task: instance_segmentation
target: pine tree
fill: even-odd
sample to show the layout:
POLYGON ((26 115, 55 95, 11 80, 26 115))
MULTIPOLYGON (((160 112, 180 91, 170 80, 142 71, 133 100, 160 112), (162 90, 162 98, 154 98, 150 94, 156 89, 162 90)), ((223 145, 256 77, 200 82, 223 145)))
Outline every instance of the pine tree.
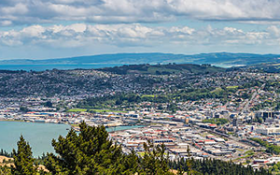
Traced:
POLYGON ((11 175, 11 169, 5 165, 6 166, 0 166, 0 174, 3 175, 11 175))
POLYGON ((84 122, 80 124, 80 132, 78 136, 74 130, 70 130, 66 137, 64 139, 61 135, 57 141, 53 140, 52 144, 56 152, 60 156, 56 156, 53 154, 48 154, 45 160, 45 164, 48 170, 54 174, 84 175, 99 174, 120 174, 124 172, 128 172, 135 173, 137 169, 135 164, 131 164, 138 162, 134 155, 126 156, 122 153, 121 147, 115 144, 109 139, 109 135, 106 130, 104 126, 92 127, 88 125, 84 122), (129 160, 135 160, 130 162, 129 160))
POLYGON ((134 174, 135 172, 139 172, 140 168, 140 162, 139 158, 136 154, 134 150, 132 150, 132 152, 127 156, 125 158, 122 164, 123 164, 125 168, 124 167, 125 171, 121 174, 129 174, 127 175, 134 174))
POLYGON ((159 145, 155 146, 152 142, 149 141, 148 144, 144 143, 145 154, 141 162, 141 164, 142 174, 153 175, 171 175, 174 173, 169 172, 169 168, 168 164, 169 160, 169 155, 167 154, 165 154, 166 149, 164 145, 159 145))
POLYGON ((36 160, 32 158, 32 151, 30 146, 28 142, 26 142, 22 135, 20 138, 20 139, 17 144, 18 148, 18 150, 17 151, 13 150, 14 164, 11 169, 13 175, 35 175, 37 172, 37 166, 34 165, 34 160, 36 160))

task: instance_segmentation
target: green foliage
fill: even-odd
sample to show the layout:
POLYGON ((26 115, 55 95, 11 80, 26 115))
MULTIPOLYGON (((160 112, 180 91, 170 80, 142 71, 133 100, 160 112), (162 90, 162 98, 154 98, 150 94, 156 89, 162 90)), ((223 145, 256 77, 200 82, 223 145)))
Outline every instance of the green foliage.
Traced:
POLYGON ((113 112, 118 113, 127 112, 125 111, 118 110, 102 109, 88 109, 78 108, 75 108, 67 110, 67 112, 72 112, 76 113, 85 112, 94 113, 98 113, 113 112))
MULTIPOLYGON (((128 105, 132 103, 139 103, 145 101, 155 102, 159 103, 163 103, 167 101, 168 101, 168 97, 163 95, 160 95, 153 98, 146 96, 142 96, 138 94, 134 94, 131 93, 127 94, 117 94, 113 96, 108 96, 93 98, 89 98, 80 102, 77 106, 79 108, 84 108, 88 109, 95 108, 95 111, 98 111, 98 109, 109 109, 116 105, 128 105)), ((109 111, 113 111, 115 110, 111 110, 109 111)))
MULTIPOLYGON (((121 93, 113 96, 107 96, 92 98, 88 98, 78 103, 77 108, 84 108, 88 109, 92 108, 101 109, 109 109, 117 105, 117 106, 124 105, 136 104, 142 102, 165 103, 170 103, 174 101, 178 102, 181 101, 194 101, 206 98, 217 98, 227 102, 228 98, 228 95, 235 93, 237 89, 233 89, 221 88, 217 89, 209 88, 207 89, 193 89, 181 90, 177 92, 173 92, 165 94, 146 94, 144 95, 131 93, 125 94, 121 93)), ((171 111, 175 111, 177 109, 171 108, 170 112, 171 111)))
POLYGON ((55 174, 61 174, 74 175, 78 174, 82 175, 91 174, 133 174, 136 168, 128 169, 136 166, 130 164, 126 159, 135 159, 135 155, 130 155, 126 157, 121 150, 121 147, 114 144, 108 138, 108 134, 104 126, 94 127, 87 126, 84 122, 80 124, 81 132, 77 135, 74 130, 70 130, 67 136, 64 139, 61 135, 57 141, 53 140, 52 144, 56 152, 60 156, 56 156, 53 154, 48 154, 45 164, 49 171, 55 174), (127 165, 122 163, 127 162, 127 165))
POLYGON ((276 106, 279 105, 280 105, 280 104, 274 104, 276 103, 269 101, 262 101, 262 102, 256 105, 251 109, 254 111, 258 111, 265 108, 270 108, 274 106, 276 107, 275 109, 279 108, 280 110, 279 106, 278 107, 276 106))
POLYGON ((266 147, 266 151, 267 153, 276 154, 280 154, 280 146, 275 145, 268 143, 268 142, 258 138, 252 138, 250 139, 256 142, 265 147, 266 147))
POLYGON ((27 107, 21 106, 20 109, 21 112, 28 112, 29 110, 27 107))
POLYGON ((175 113, 178 109, 177 105, 173 103, 169 103, 171 104, 168 104, 167 109, 173 113, 175 113))
POLYGON ((279 171, 280 167, 280 162, 279 162, 275 164, 268 169, 273 172, 275 174, 279 174, 280 170, 279 171))
POLYGON ((11 168, 7 166, 0 166, 0 174, 3 175, 11 175, 11 168))
POLYGON ((14 160, 14 166, 12 166, 11 171, 13 175, 35 175, 37 172, 37 166, 34 165, 34 158, 32 158, 32 153, 30 145, 25 140, 22 135, 20 138, 20 139, 17 144, 18 146, 18 150, 13 150, 14 160))
POLYGON ((53 106, 53 105, 51 101, 48 101, 43 105, 50 108, 54 107, 53 106))
POLYGON ((142 74, 163 75, 167 75, 185 72, 200 74, 202 73, 223 72, 227 69, 216 67, 215 67, 208 64, 201 65, 193 64, 174 64, 156 65, 142 64, 140 65, 125 65, 118 67, 105 68, 97 69, 98 70, 106 72, 110 72, 123 75, 128 74, 142 74))
POLYGON ((206 123, 208 123, 220 125, 224 125, 224 124, 228 123, 228 120, 223 118, 213 118, 211 119, 206 119, 201 122, 206 123))
POLYGON ((168 167, 169 156, 165 154, 165 150, 166 151, 164 144, 155 146, 152 142, 148 142, 148 144, 144 143, 144 145, 145 153, 141 162, 141 171, 143 171, 139 174, 156 175, 170 175, 174 173, 169 172, 169 165, 168 167))
POLYGON ((225 88, 230 89, 235 89, 239 87, 237 86, 228 86, 225 88))
POLYGON ((180 100, 185 101, 189 100, 194 101, 206 98, 215 98, 227 100, 229 94, 236 92, 236 89, 219 88, 215 89, 211 88, 206 88, 208 89, 188 89, 175 94, 173 96, 177 99, 179 98, 180 100))
POLYGON ((176 161, 170 161, 170 167, 176 169, 184 169, 182 170, 189 173, 187 174, 198 175, 196 174, 203 175, 270 175, 269 171, 265 170, 266 169, 261 169, 255 172, 251 166, 245 167, 240 164, 236 164, 232 162, 225 162, 220 160, 212 159, 195 160, 193 159, 180 159, 179 161, 175 160, 176 161))
MULTIPOLYGON (((50 172, 38 171, 33 159, 31 149, 28 143, 21 137, 18 143, 18 151, 13 151, 15 162, 15 166, 10 169, 6 167, 0 167, 0 174, 5 174, 9 175, 11 170, 12 174, 21 175, 49 174, 58 175, 132 175, 172 175, 171 169, 177 170, 176 174, 201 175, 218 175, 270 175, 269 171, 262 169, 255 172, 251 166, 244 167, 240 164, 235 164, 232 162, 226 162, 219 160, 206 159, 200 160, 195 160, 191 158, 189 147, 187 150, 188 154, 188 159, 181 158, 174 161, 171 161, 164 145, 155 145, 151 142, 143 145, 145 151, 142 157, 138 157, 134 151, 126 155, 122 150, 121 147, 113 143, 108 137, 109 136, 104 126, 92 127, 83 122, 80 126, 81 130, 79 134, 78 134, 71 129, 65 138, 60 136, 57 141, 53 140, 52 144, 57 154, 48 153, 47 156, 43 156, 39 161, 44 161, 44 164, 50 172)), ((279 171, 278 165, 273 165, 273 171, 275 172, 279 171)))
POLYGON ((260 124, 264 122, 262 121, 264 121, 262 117, 255 117, 253 121, 256 122, 260 123, 260 124))
POLYGON ((75 108, 71 109, 70 109, 66 112, 86 112, 87 110, 88 109, 75 108))
POLYGON ((13 156, 13 153, 8 153, 8 152, 3 150, 2 148, 0 151, 0 155, 3 156, 10 158, 14 157, 13 156))

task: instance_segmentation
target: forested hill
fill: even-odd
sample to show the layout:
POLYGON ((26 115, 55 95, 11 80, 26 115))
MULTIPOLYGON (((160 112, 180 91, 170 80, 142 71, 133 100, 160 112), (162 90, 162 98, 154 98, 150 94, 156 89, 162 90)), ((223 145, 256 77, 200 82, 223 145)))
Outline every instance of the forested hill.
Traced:
POLYGON ((209 64, 204 64, 200 65, 194 64, 176 64, 172 63, 174 64, 156 65, 143 64, 141 65, 127 65, 116 67, 111 67, 98 69, 96 69, 100 71, 123 75, 128 74, 142 74, 163 75, 167 75, 180 73, 184 72, 185 73, 207 73, 220 72, 224 72, 226 69, 218 67, 212 66, 209 64))

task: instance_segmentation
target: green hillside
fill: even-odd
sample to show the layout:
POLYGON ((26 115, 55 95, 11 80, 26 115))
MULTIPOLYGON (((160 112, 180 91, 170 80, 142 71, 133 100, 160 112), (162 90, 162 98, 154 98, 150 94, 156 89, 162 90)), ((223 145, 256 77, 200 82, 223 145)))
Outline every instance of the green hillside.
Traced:
POLYGON ((97 69, 97 70, 107 72, 124 75, 125 74, 141 74, 162 75, 167 75, 180 73, 184 72, 191 73, 205 73, 220 72, 224 72, 226 69, 218 67, 211 66, 210 64, 196 65, 198 64, 175 64, 155 65, 144 64, 140 65, 126 65, 118 67, 114 67, 97 69))

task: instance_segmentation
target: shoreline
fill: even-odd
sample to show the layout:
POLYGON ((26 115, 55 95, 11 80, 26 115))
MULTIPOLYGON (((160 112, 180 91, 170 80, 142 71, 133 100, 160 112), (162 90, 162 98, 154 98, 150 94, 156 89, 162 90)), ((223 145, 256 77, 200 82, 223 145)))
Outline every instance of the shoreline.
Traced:
MULTIPOLYGON (((33 157, 37 157, 42 155, 42 153, 50 152, 54 152, 54 151, 51 145, 51 140, 53 139, 57 139, 61 134, 64 138, 65 137, 69 131, 72 125, 55 125, 51 123, 43 123, 29 122, 14 120, 0 120, 1 125, 6 127, 2 127, 7 129, 3 131, 7 133, 9 129, 10 130, 17 133, 12 136, 10 135, 8 139, 6 135, 2 135, 2 140, 0 148, 1 150, 1 148, 9 153, 12 151, 10 145, 13 145, 12 148, 16 148, 16 144, 20 135, 23 134, 24 136, 28 141, 32 147, 33 151, 33 157), (39 138, 43 138, 41 137, 36 137, 39 135, 46 134, 46 132, 42 132, 42 129, 45 130, 44 128, 60 128, 59 126, 63 127, 61 128, 63 129, 59 129, 59 132, 56 131, 54 135, 51 135, 51 137, 43 140, 39 138), (33 129, 31 131, 30 128, 36 128, 36 130, 33 129), (7 143, 10 143, 8 147, 7 143), (42 125, 37 125, 37 124, 41 124, 42 125), (30 133, 32 134, 27 134, 30 133)), ((116 129, 111 127, 107 128, 106 129, 108 133, 112 133, 118 131, 128 130, 141 127, 146 127, 142 125, 137 125, 135 126, 124 126, 116 127, 116 129)), ((49 131, 54 131, 51 129, 52 130, 47 129, 49 133, 49 131)))
POLYGON ((47 122, 40 122, 25 120, 21 120, 7 119, 0 119, 0 122, 19 122, 30 123, 34 123, 49 124, 64 124, 72 126, 70 125, 72 124, 65 123, 61 123, 47 122))
MULTIPOLYGON (((18 122, 29 123, 46 124, 56 124, 61 125, 59 124, 68 125, 75 130, 78 130, 79 128, 79 124, 75 124, 63 123, 59 123, 43 122, 37 122, 22 120, 6 119, 0 119, 0 122, 18 122)), ((118 126, 109 126, 105 128, 108 129, 112 129, 112 131, 108 131, 109 133, 114 132, 115 132, 113 128, 127 127, 131 127, 131 129, 136 128, 146 127, 144 126, 146 125, 122 125, 118 126)), ((126 130, 128 129, 121 129, 119 130, 115 130, 117 131, 121 131, 126 130)))

